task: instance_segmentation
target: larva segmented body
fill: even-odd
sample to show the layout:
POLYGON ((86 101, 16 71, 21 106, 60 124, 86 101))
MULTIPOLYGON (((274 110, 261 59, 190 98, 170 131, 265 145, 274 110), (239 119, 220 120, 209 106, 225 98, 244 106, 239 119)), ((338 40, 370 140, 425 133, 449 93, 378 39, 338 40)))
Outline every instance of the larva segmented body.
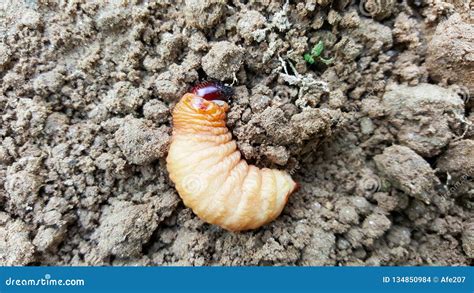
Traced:
POLYGON ((173 134, 167 161, 167 167, 171 179, 175 184, 177 190, 185 205, 203 220, 209 223, 217 225, 231 231, 238 231, 258 228, 278 217, 285 205, 289 196, 296 188, 296 184, 288 173, 279 170, 265 168, 261 169, 247 163, 241 156, 236 144, 226 126, 225 119, 229 107, 226 102, 207 100, 193 93, 189 93, 184 95, 173 111, 173 134))

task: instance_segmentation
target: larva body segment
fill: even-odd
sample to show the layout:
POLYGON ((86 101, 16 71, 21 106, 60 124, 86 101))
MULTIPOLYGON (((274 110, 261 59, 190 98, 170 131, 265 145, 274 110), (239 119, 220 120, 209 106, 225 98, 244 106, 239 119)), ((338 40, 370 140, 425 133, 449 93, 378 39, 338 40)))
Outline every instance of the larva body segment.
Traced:
POLYGON ((248 165, 242 158, 237 146, 225 124, 226 114, 229 108, 228 104, 222 101, 216 102, 202 98, 193 93, 189 93, 184 95, 173 111, 173 133, 169 153, 167 159, 167 168, 171 179, 175 184, 177 190, 185 205, 203 220, 209 223, 217 225, 231 231, 237 231, 255 229, 275 219, 282 211, 290 194, 295 190, 296 186, 290 175, 283 171, 265 168, 260 169, 252 165, 248 165))

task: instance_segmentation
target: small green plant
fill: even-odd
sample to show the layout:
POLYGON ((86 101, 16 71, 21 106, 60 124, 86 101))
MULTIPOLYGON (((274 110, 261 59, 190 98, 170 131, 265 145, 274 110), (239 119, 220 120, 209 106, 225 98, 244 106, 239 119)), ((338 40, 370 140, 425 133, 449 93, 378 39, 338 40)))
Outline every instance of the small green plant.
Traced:
POLYGON ((305 61, 310 64, 314 64, 316 61, 320 61, 325 64, 328 65, 332 63, 334 59, 335 58, 331 58, 327 59, 320 56, 324 50, 324 44, 322 40, 320 40, 312 49, 309 53, 305 53, 304 56, 305 61))

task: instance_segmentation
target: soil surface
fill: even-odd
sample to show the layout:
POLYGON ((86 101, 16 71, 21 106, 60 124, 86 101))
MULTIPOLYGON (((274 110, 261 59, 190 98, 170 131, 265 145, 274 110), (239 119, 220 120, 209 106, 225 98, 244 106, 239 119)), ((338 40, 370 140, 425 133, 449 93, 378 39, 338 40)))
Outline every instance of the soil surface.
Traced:
POLYGON ((474 99, 468 93, 474 94, 474 18, 470 1, 454 0, 386 0, 226 1, 222 0, 150 1, 73 1, 27 0, 2 0, 0 10, 0 265, 363 265, 472 265, 474 256, 474 99), (172 128, 170 110, 194 83, 215 78, 233 86, 235 90, 227 122, 246 160, 260 166, 285 169, 301 184, 301 189, 292 195, 280 218, 257 230, 234 234, 201 221, 182 203, 167 175, 165 160, 172 128), (321 41, 325 48, 309 62, 302 57, 321 41))

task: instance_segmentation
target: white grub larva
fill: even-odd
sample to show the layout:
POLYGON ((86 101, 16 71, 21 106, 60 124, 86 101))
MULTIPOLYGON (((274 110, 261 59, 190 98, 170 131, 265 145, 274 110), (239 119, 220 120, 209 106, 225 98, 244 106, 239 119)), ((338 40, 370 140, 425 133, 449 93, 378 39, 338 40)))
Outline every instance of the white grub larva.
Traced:
POLYGON ((177 190, 185 205, 203 220, 209 223, 217 225, 231 231, 237 231, 255 229, 270 222, 279 216, 285 205, 290 194, 296 189, 297 185, 288 173, 276 169, 260 168, 247 164, 241 155, 234 140, 225 123, 226 113, 229 108, 227 102, 223 100, 229 93, 230 88, 216 83, 208 82, 195 87, 192 92, 184 95, 173 110, 173 134, 167 161, 167 168, 171 179, 175 184, 177 190))

